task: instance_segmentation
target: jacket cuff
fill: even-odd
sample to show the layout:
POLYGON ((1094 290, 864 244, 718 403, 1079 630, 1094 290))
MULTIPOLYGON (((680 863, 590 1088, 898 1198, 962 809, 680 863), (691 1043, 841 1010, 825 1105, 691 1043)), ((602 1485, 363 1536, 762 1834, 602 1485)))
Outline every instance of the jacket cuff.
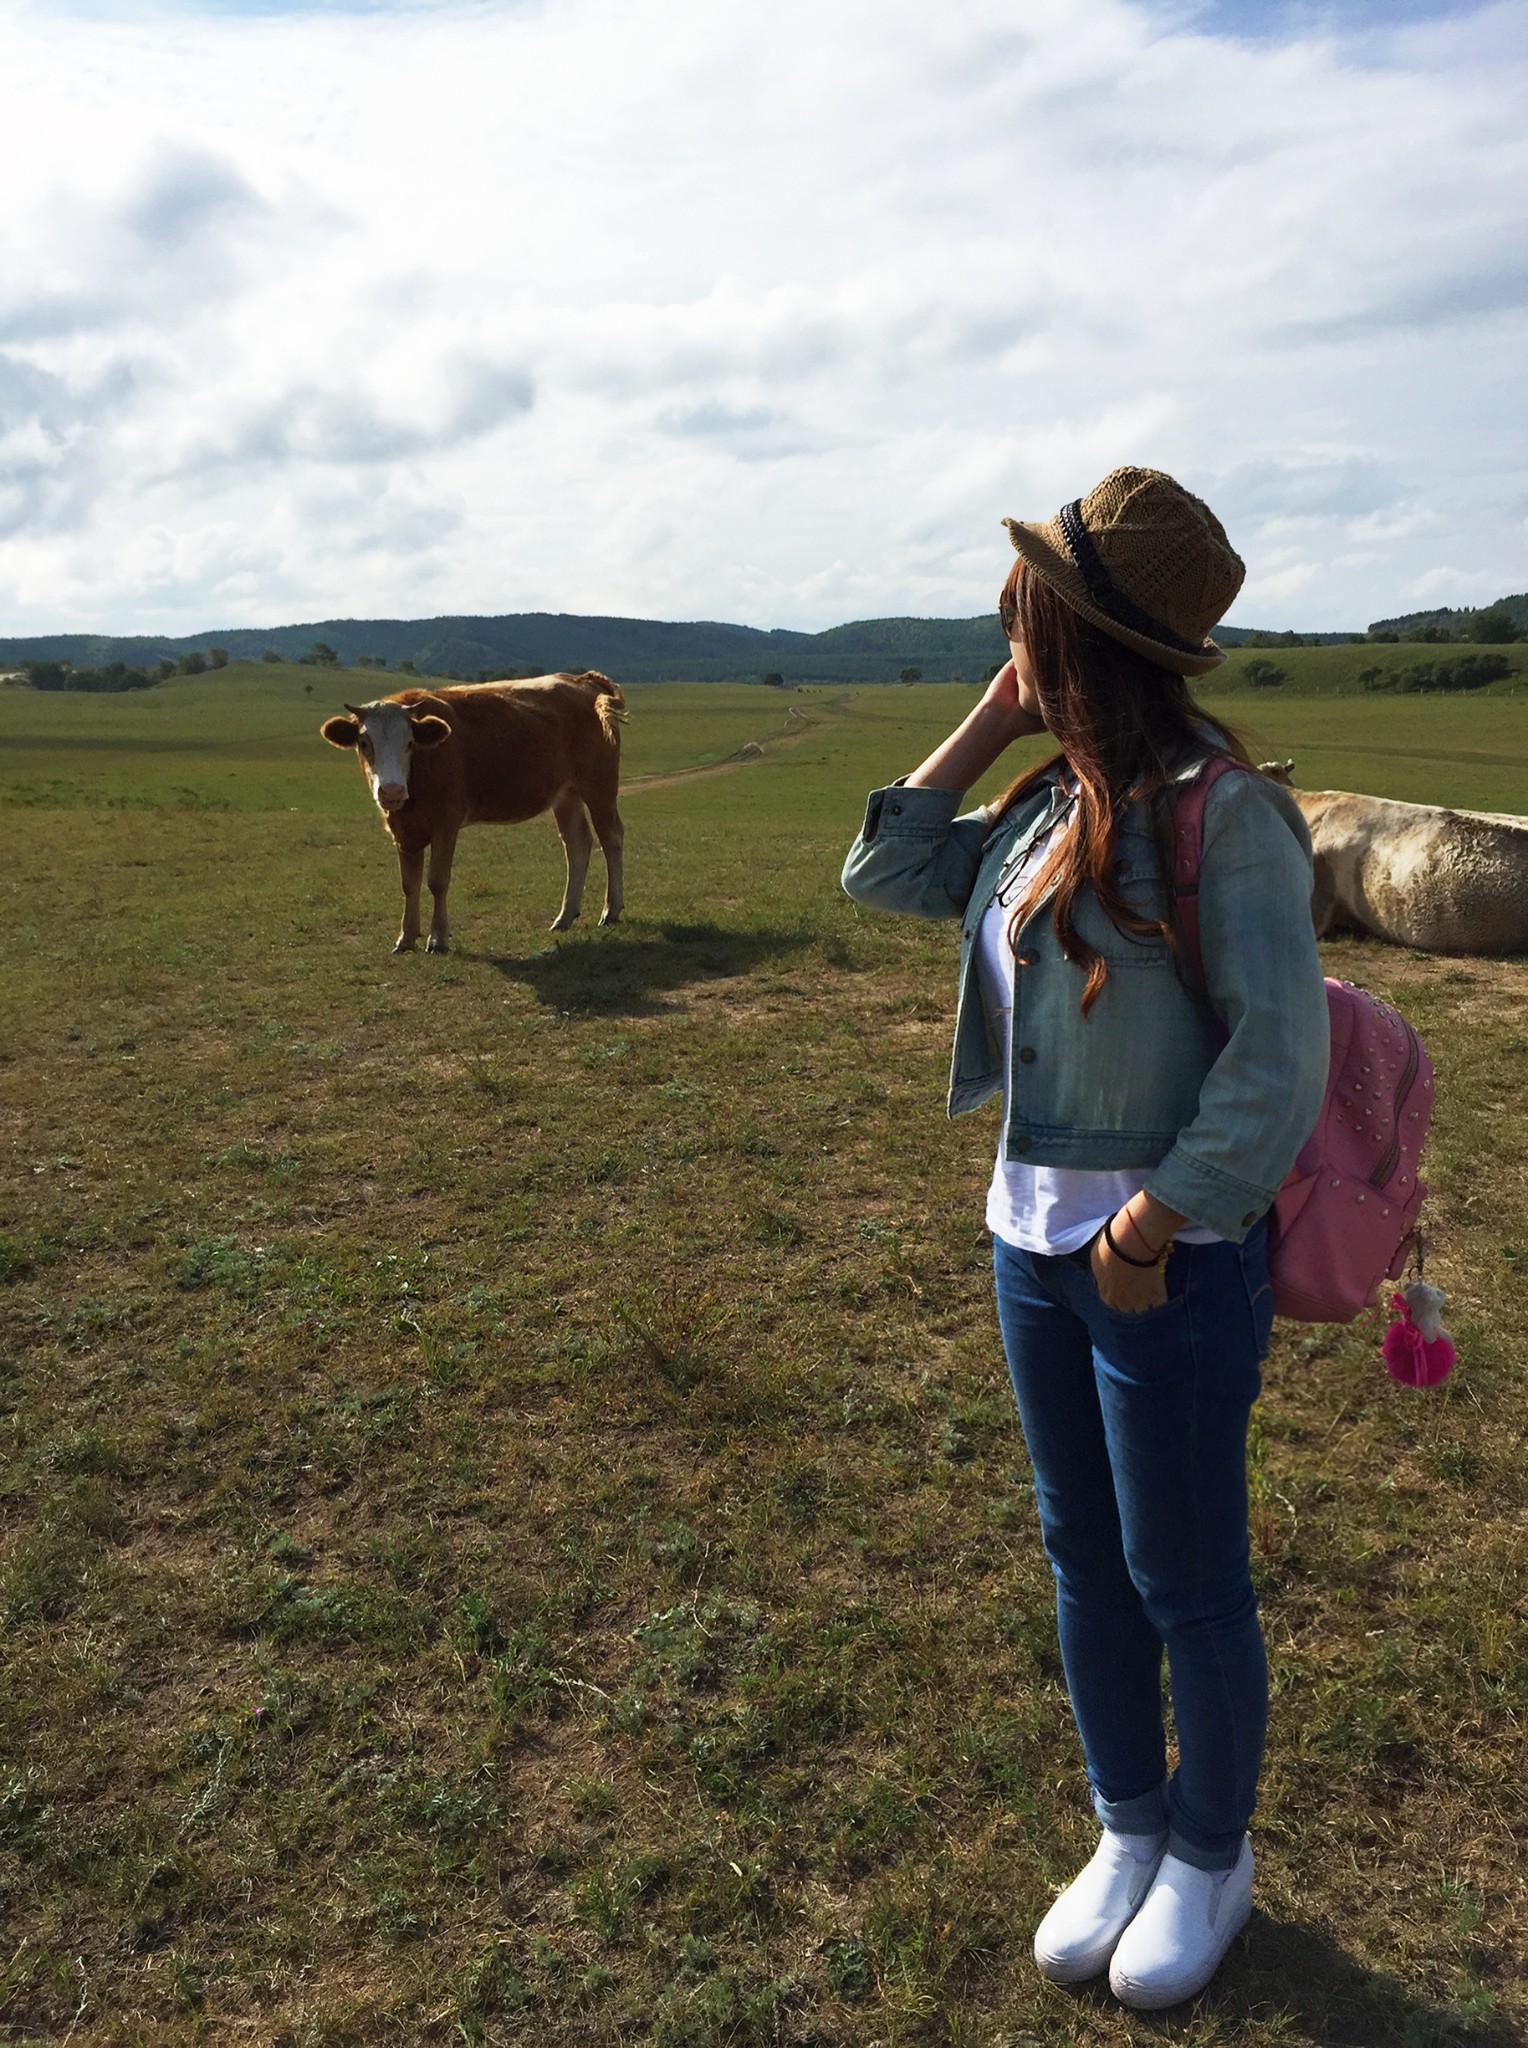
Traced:
POLYGON ((903 778, 893 784, 871 792, 860 837, 866 845, 878 839, 927 838, 942 835, 958 814, 965 792, 925 787, 907 787, 903 778))
POLYGON ((1186 1156, 1179 1147, 1174 1149, 1143 1180, 1144 1191, 1189 1219, 1190 1223, 1207 1228, 1233 1243, 1241 1243, 1254 1224, 1272 1205, 1277 1189, 1270 1191, 1186 1156))

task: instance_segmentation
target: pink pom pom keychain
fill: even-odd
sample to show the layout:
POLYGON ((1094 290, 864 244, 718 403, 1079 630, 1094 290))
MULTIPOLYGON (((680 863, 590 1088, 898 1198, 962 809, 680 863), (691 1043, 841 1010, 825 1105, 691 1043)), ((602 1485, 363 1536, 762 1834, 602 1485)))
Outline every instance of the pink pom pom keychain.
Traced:
POLYGON ((1386 1330, 1381 1349, 1388 1373, 1399 1383, 1415 1386, 1432 1386, 1443 1380, 1453 1368, 1456 1354, 1453 1340, 1440 1323, 1445 1291, 1419 1279, 1408 1282, 1391 1297, 1395 1318, 1386 1330))

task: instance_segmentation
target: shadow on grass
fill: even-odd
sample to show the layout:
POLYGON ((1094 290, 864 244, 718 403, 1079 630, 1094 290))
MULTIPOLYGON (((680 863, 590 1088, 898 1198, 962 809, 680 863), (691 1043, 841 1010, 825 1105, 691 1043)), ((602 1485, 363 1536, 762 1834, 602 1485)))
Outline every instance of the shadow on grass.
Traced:
MULTIPOLYGON (((1419 1996, 1391 1973, 1366 1967, 1349 1956, 1331 1937, 1309 1923, 1281 1922, 1258 1911, 1203 1998, 1202 2010, 1222 2024, 1266 2025, 1275 2014, 1290 2028, 1291 2038, 1329 2048, 1525 2048, 1528 2038, 1512 2019, 1459 2004, 1441 2005, 1419 1996)), ((1186 2005, 1134 2016, 1137 2026, 1178 2039, 1186 2005)), ((1100 1982, 1077 1988, 1086 2001, 1113 2008, 1114 2002, 1100 1982)), ((1464 1987, 1464 1999, 1484 1988, 1473 1984, 1464 1987)))
POLYGON ((629 1015, 650 1014, 669 1007, 663 996, 695 982, 735 976, 800 950, 812 940, 807 931, 728 930, 713 924, 662 923, 652 935, 626 931, 592 931, 551 943, 527 956, 474 955, 506 978, 527 985, 542 1003, 561 1011, 629 1015))

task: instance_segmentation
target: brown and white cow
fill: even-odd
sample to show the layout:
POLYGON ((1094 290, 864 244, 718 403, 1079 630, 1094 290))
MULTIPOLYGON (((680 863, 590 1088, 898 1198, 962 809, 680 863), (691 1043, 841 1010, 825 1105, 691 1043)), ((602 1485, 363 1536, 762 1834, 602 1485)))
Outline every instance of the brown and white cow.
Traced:
POLYGON ((621 690, 604 675, 592 671, 519 681, 409 689, 347 710, 323 723, 321 734, 331 745, 354 748, 398 853, 405 912, 395 952, 412 951, 420 933, 420 886, 429 852, 428 886, 434 902, 426 950, 443 953, 450 947, 446 899, 457 835, 465 824, 522 822, 551 810, 564 845, 567 865, 566 889, 552 930, 567 928, 579 915, 594 833, 605 856, 607 879, 602 925, 615 922, 623 906, 623 830, 617 807, 621 724, 626 714, 621 690))
POLYGON ((1499 954, 1528 949, 1528 816, 1463 811, 1339 791, 1308 792, 1293 788, 1293 762, 1262 764, 1264 770, 1291 788, 1310 828, 1315 866, 1312 911, 1318 937, 1339 926, 1349 926, 1398 943, 1431 952, 1499 954))

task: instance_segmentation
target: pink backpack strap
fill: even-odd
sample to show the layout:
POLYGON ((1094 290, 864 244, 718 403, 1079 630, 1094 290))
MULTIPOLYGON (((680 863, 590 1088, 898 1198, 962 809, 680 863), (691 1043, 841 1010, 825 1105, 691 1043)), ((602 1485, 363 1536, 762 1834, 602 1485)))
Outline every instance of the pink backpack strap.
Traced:
POLYGON ((1172 911, 1182 959, 1193 992, 1208 1004, 1200 936, 1199 895, 1206 804, 1210 790, 1226 772, 1257 772, 1227 754, 1214 754, 1174 804, 1174 853, 1172 883, 1172 911))

